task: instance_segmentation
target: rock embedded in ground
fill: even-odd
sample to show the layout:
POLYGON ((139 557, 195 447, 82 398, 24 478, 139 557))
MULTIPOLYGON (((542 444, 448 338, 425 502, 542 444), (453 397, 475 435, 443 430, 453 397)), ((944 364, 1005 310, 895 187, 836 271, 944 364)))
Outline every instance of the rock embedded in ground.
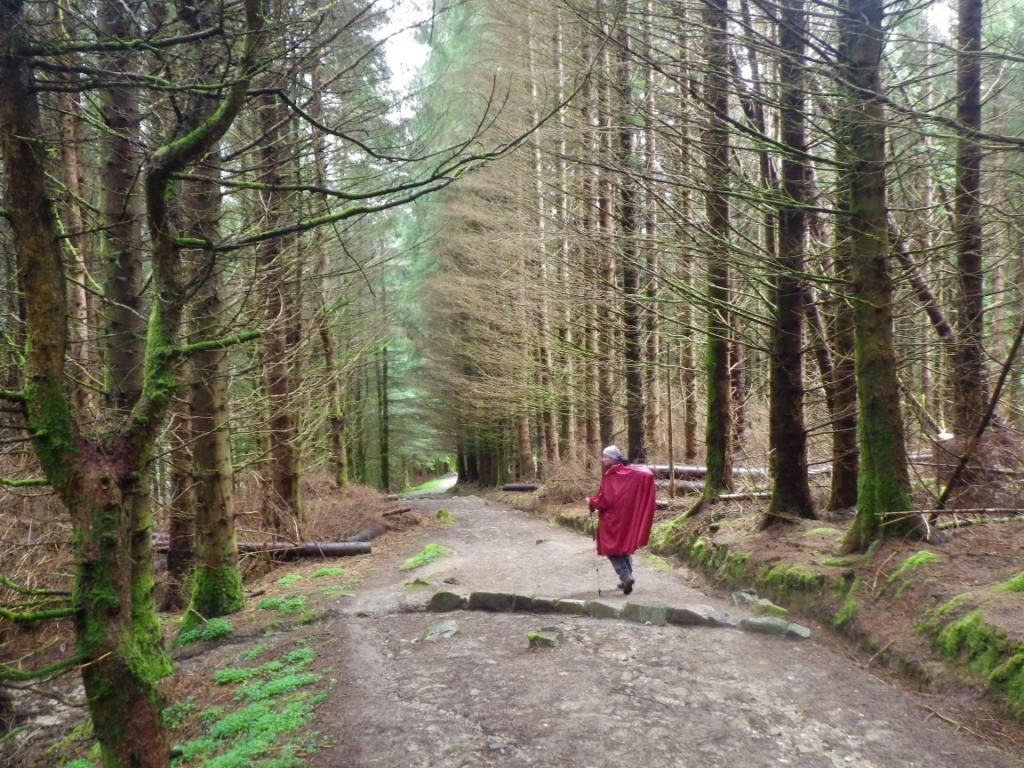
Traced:
POLYGON ((750 589, 744 588, 733 592, 731 596, 734 605, 741 607, 751 607, 757 604, 759 597, 756 592, 750 589))
POLYGON ((556 627, 545 627, 540 629, 528 632, 527 636, 530 648, 556 648, 563 642, 564 636, 560 629, 556 627))
POLYGON ((808 628, 796 623, 789 623, 787 627, 787 634, 802 639, 809 639, 811 636, 811 630, 808 628))
POLYGON ((452 637, 460 633, 460 628, 456 621, 448 619, 435 622, 425 629, 422 636, 423 640, 434 640, 448 638, 452 637))
POLYGON ((786 635, 790 622, 783 618, 771 616, 746 617, 740 621, 740 628, 746 631, 765 634, 778 635, 786 635))
POLYGON ((555 613, 558 601, 556 598, 538 597, 532 597, 530 604, 530 610, 535 613, 555 613))
POLYGON ((778 616, 780 617, 788 615, 788 610, 781 606, 776 605, 771 601, 765 598, 759 598, 752 606, 753 610, 760 615, 765 616, 778 616))
POLYGON ((720 613, 710 606, 698 604, 675 607, 670 607, 667 616, 668 623, 679 626, 715 626, 719 623, 714 618, 720 613))
POLYGON ((445 612, 463 609, 466 604, 466 598, 453 592, 446 590, 440 590, 434 593, 427 605, 427 610, 434 612, 445 612))
POLYGON ((512 612, 516 604, 516 595, 505 593, 479 592, 472 592, 469 597, 468 606, 470 610, 477 610, 491 612, 512 612))
POLYGON ((622 614, 623 618, 636 623, 649 623, 653 625, 660 626, 665 625, 668 619, 669 607, 664 605, 650 604, 631 602, 627 602, 622 609, 622 614))
POLYGON ((556 601, 556 612, 569 615, 583 616, 588 615, 585 601, 572 599, 561 599, 556 601))
POLYGON ((621 617, 621 609, 617 606, 605 602, 591 600, 585 602, 585 607, 587 614, 593 618, 602 619, 617 619, 621 617))

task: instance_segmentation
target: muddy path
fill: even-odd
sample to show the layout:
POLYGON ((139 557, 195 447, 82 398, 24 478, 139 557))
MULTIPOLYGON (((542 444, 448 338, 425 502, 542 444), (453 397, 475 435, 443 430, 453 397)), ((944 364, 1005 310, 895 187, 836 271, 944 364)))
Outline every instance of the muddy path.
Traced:
MULTIPOLYGON (((454 522, 408 538, 398 550, 377 555, 358 596, 339 601, 337 614, 317 626, 317 645, 337 684, 320 708, 317 726, 331 744, 313 758, 318 766, 521 766, 729 768, 771 766, 890 768, 897 766, 999 768, 1024 765, 1021 756, 1002 751, 931 717, 917 694, 896 689, 816 639, 796 641, 721 628, 652 626, 586 618, 458 611, 440 616, 420 610, 430 592, 410 592, 404 585, 415 577, 449 584, 463 595, 475 590, 517 592, 565 598, 596 598, 599 585, 609 601, 622 603, 610 565, 598 561, 587 538, 472 496, 411 501, 425 513, 447 508, 454 522), (411 573, 400 572, 399 564, 429 542, 444 545, 453 553, 411 573), (566 638, 558 648, 528 650, 526 632, 545 626, 558 626, 566 638), (452 638, 421 640, 424 629, 440 618, 456 620, 461 631, 452 638)), ((639 557, 635 600, 673 604, 704 603, 741 616, 744 612, 696 589, 689 572, 658 570, 639 557)))

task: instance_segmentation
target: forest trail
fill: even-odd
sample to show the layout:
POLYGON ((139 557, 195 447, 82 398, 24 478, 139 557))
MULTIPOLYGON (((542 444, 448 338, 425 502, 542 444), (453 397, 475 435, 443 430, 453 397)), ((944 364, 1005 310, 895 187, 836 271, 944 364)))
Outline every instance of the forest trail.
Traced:
MULTIPOLYGON (((998 768, 1024 765, 1023 761, 930 718, 920 696, 893 687, 816 640, 796 641, 721 628, 658 626, 559 615, 495 614, 465 611, 437 614, 420 611, 431 591, 410 592, 404 585, 414 578, 450 582, 456 592, 499 591, 585 599, 597 598, 597 561, 590 540, 529 515, 474 497, 437 497, 410 502, 425 513, 448 509, 453 524, 409 537, 400 548, 376 555, 358 596, 339 601, 340 614, 318 625, 316 643, 338 684, 319 710, 317 727, 330 743, 313 758, 318 767, 529 766, 692 768, 757 768, 761 766, 892 768, 896 766, 998 768), (451 554, 409 573, 398 566, 429 542, 450 548, 451 554), (566 640, 554 649, 528 649, 526 632, 546 626, 559 626, 566 640), (453 637, 423 641, 423 631, 438 619, 456 619, 461 632, 453 637)), ((711 605, 741 616, 744 612, 687 584, 688 572, 657 570, 640 555, 634 601, 711 605)), ((623 604, 610 564, 601 560, 600 575, 604 599, 623 604)))

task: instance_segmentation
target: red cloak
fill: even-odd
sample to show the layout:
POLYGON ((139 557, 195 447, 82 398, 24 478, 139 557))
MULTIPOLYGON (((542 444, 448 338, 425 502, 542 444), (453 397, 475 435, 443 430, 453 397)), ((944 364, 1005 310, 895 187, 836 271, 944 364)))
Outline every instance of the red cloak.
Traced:
POLYGON ((603 473, 598 494, 588 500, 591 508, 600 511, 597 538, 597 551, 600 556, 631 554, 648 543, 655 510, 655 492, 654 475, 646 466, 614 464, 603 473))

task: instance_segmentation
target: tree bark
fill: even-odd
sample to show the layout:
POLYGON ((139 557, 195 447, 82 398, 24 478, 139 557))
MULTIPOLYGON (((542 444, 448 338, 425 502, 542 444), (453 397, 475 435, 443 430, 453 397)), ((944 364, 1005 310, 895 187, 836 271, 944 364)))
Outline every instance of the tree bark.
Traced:
POLYGON ((727 74, 729 66, 727 21, 727 5, 725 0, 705 0, 702 8, 704 57, 707 65, 704 84, 704 101, 709 112, 701 140, 706 152, 705 169, 706 184, 705 203, 709 234, 707 247, 708 273, 707 291, 708 301, 707 332, 708 336, 705 360, 707 387, 707 413, 705 434, 708 472, 703 498, 710 499, 732 488, 731 455, 732 420, 730 399, 729 330, 730 271, 729 266, 729 139, 726 118, 728 114, 728 87, 727 74))
POLYGON ((804 63, 806 21, 803 0, 784 0, 778 22, 780 53, 779 81, 781 90, 780 137, 787 150, 782 160, 782 190, 784 202, 779 211, 779 244, 775 276, 775 314, 771 340, 769 426, 770 459, 773 483, 771 500, 760 527, 766 528, 785 516, 814 518, 808 482, 807 445, 803 411, 803 355, 802 332, 803 294, 799 276, 803 273, 807 238, 804 208, 808 200, 807 140, 805 122, 804 63))

